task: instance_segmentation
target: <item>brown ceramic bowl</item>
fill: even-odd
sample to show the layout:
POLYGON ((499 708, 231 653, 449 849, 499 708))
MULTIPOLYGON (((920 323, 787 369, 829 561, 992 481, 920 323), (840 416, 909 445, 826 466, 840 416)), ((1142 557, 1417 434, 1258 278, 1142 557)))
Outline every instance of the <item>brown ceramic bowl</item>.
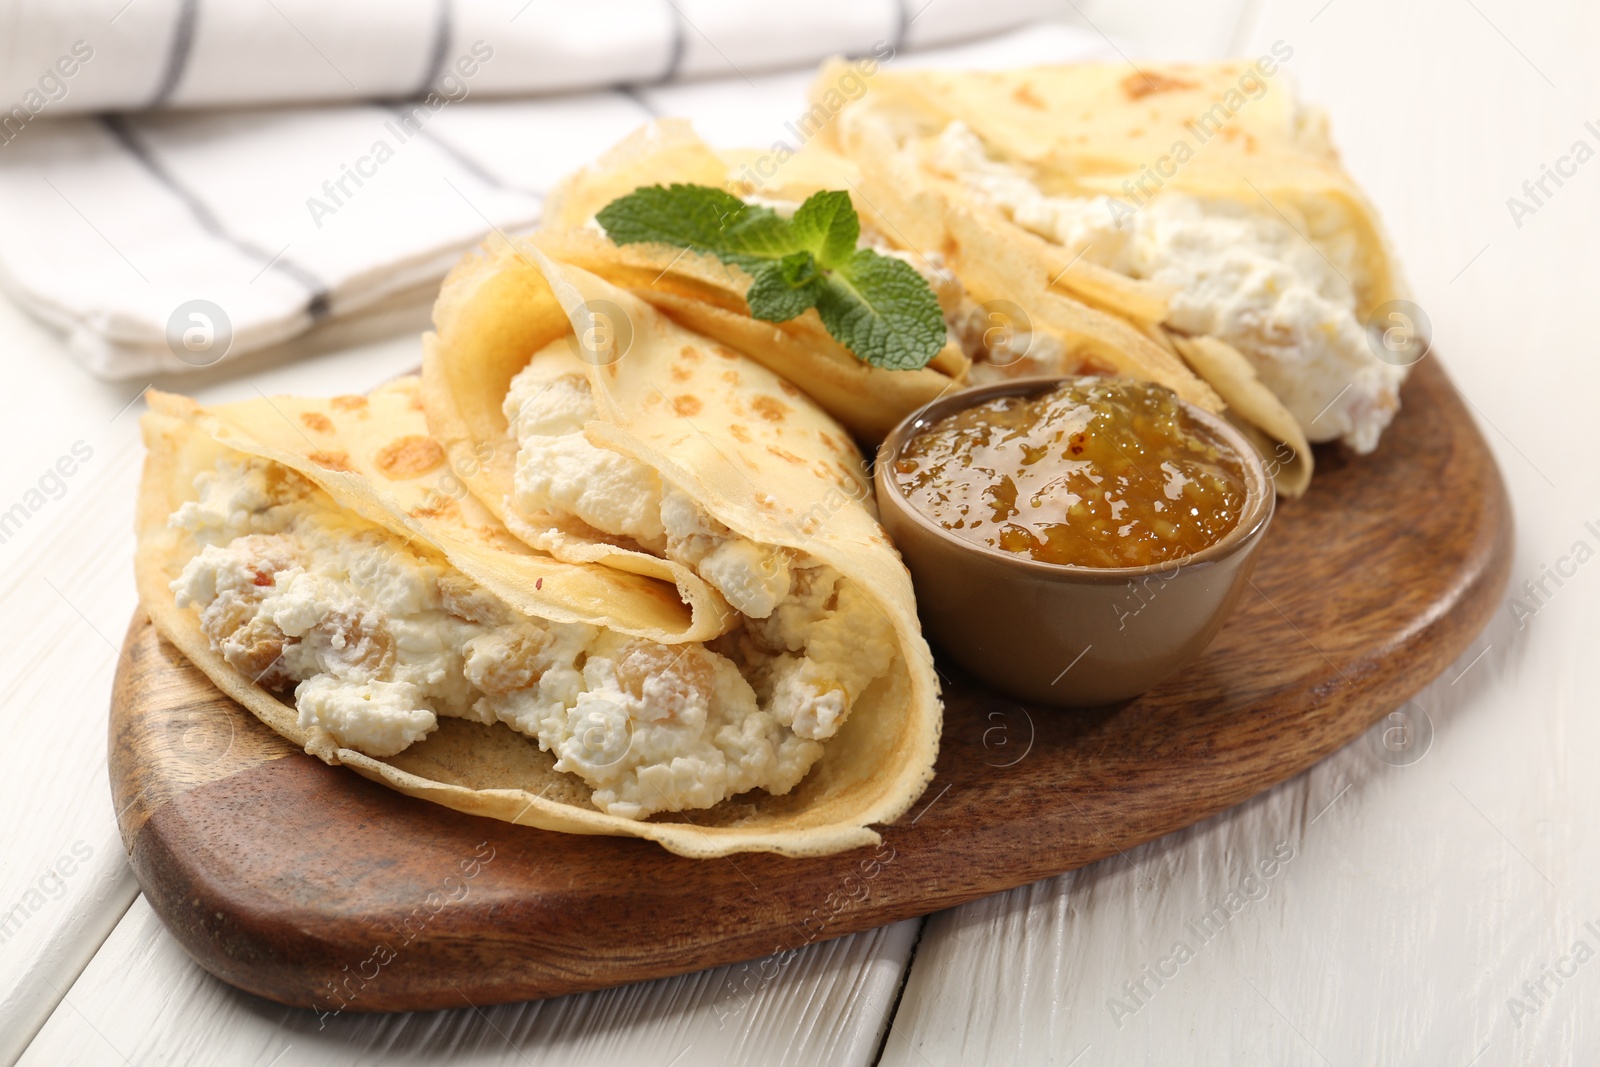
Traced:
POLYGON ((1097 706, 1128 699, 1150 689, 1196 657, 1214 637, 1239 598, 1274 510, 1274 486, 1253 445, 1225 420, 1188 404, 1187 411, 1220 447, 1238 456, 1246 484, 1246 499, 1239 523, 1219 542, 1182 559, 1145 567, 1099 568, 1048 563, 974 543, 944 529, 908 502, 888 473, 908 439, 952 413, 999 396, 1035 395, 1068 379, 1057 377, 1024 379, 988 385, 938 399, 907 417, 891 432, 878 451, 875 480, 882 523, 901 552, 913 578, 921 621, 929 636, 957 663, 998 691, 1024 701, 1061 706, 1097 706))

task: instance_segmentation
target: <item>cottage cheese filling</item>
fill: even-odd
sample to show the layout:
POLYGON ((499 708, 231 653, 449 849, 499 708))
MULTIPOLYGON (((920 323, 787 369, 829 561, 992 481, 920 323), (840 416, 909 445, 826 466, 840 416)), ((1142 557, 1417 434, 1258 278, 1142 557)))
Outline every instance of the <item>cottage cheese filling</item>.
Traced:
POLYGON ((755 618, 767 618, 789 590, 792 566, 787 552, 738 537, 680 490, 664 485, 657 472, 637 460, 593 445, 583 436, 583 425, 597 416, 588 382, 574 374, 541 380, 526 370, 513 379, 503 408, 519 444, 512 504, 525 517, 543 514, 575 518, 605 534, 632 539, 645 551, 688 565, 722 594, 739 613, 755 618))
POLYGON ((963 123, 952 122, 935 142, 930 160, 935 167, 964 184, 1024 228, 1111 270, 1175 288, 1167 322, 1188 334, 1218 337, 1243 353, 1313 441, 1342 440, 1358 452, 1370 452, 1399 407, 1398 391, 1406 370, 1377 359, 1357 313, 1357 297, 1348 279, 1356 274, 1352 262, 1334 264, 1277 215, 1232 202, 1165 192, 1132 215, 1115 212, 1110 197, 1048 197, 1016 167, 989 158, 981 140, 963 123))
POLYGON ((795 550, 759 543, 736 534, 644 463, 589 443, 581 428, 597 414, 588 382, 576 375, 542 379, 525 369, 512 382, 503 408, 519 444, 512 505, 523 516, 551 515, 576 518, 605 534, 634 541, 642 549, 690 568, 725 597, 741 618, 734 632, 716 642, 743 666, 776 720, 807 738, 832 736, 862 692, 887 671, 894 656, 894 637, 885 616, 833 568, 795 550))
POLYGON ((178 508, 169 523, 190 532, 202 547, 172 584, 179 607, 199 609, 201 630, 227 662, 267 688, 292 692, 302 729, 325 732, 339 745, 379 757, 394 755, 433 732, 441 715, 510 726, 557 756, 555 769, 577 775, 591 787, 597 808, 625 818, 706 807, 753 788, 785 794, 808 772, 855 697, 889 667, 894 645, 885 629, 864 637, 853 628, 863 612, 874 614, 850 584, 812 567, 797 572, 794 592, 766 620, 719 640, 718 648, 660 645, 587 625, 553 623, 521 615, 439 559, 346 512, 297 474, 270 462, 239 456, 223 460, 196 478, 197 499, 178 508))

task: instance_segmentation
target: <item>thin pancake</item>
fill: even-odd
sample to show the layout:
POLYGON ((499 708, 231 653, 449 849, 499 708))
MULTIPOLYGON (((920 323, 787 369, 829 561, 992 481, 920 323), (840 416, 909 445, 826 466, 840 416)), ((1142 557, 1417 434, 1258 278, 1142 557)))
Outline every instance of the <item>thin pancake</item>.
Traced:
MULTIPOLYGON (((908 806, 931 775, 940 718, 924 647, 915 631, 908 582, 899 590, 892 575, 877 582, 879 603, 911 625, 902 642, 909 661, 897 676, 874 688, 799 786, 782 797, 753 791, 685 816, 628 819, 594 809, 582 779, 554 770, 555 759, 504 725, 441 717, 437 731, 393 756, 378 758, 329 743, 327 732, 303 727, 294 709, 223 658, 200 628, 197 612, 178 608, 172 584, 200 548, 193 535, 167 520, 182 504, 196 498, 196 477, 229 456, 256 456, 301 473, 325 495, 325 506, 380 527, 422 557, 447 564, 532 617, 605 625, 644 638, 663 632, 663 618, 687 627, 690 614, 669 585, 612 567, 556 561, 519 545, 471 496, 436 498, 443 449, 421 444, 416 380, 402 380, 355 404, 355 397, 320 400, 278 398, 207 410, 187 399, 156 394, 144 425, 148 454, 139 505, 137 575, 141 598, 159 629, 223 690, 284 736, 331 762, 342 763, 399 791, 470 813, 565 832, 645 837, 688 857, 709 857, 749 850, 811 856, 876 842, 870 823, 890 821, 908 806)), ((882 548, 860 550, 882 563, 882 548)))
MULTIPOLYGON (((862 441, 879 441, 902 417, 966 379, 967 361, 955 344, 947 345, 928 367, 912 371, 888 371, 865 364, 829 335, 814 310, 781 324, 752 319, 744 296, 751 279, 741 270, 713 259, 658 246, 616 246, 590 223, 598 209, 644 185, 687 183, 724 187, 741 196, 800 199, 821 189, 847 189, 853 185, 853 170, 843 159, 812 150, 787 161, 776 179, 756 188, 740 178, 742 156, 721 157, 704 144, 683 120, 663 120, 636 131, 593 163, 564 180, 547 203, 544 228, 533 240, 554 259, 581 267, 648 301, 691 330, 720 341, 791 380, 862 441)), ((855 197, 857 210, 871 221, 871 208, 855 197)))

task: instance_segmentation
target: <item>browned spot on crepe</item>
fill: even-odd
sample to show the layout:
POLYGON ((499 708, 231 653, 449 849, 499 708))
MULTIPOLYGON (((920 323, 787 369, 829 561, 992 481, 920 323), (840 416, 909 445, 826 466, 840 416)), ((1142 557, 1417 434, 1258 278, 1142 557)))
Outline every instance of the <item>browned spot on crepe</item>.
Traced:
POLYGON ((375 457, 375 464, 383 475, 392 480, 405 480, 418 477, 442 465, 445 459, 443 448, 433 438, 423 435, 407 435, 391 442, 379 450, 375 457))
POLYGON ((413 509, 408 513, 413 518, 426 519, 454 518, 459 516, 460 510, 458 502, 451 497, 434 494, 430 494, 430 502, 413 509))
POLYGON ((334 397, 330 400, 330 405, 337 410, 346 411, 353 411, 365 408, 369 402, 365 396, 357 395, 342 395, 334 397))
POLYGON ((803 464, 804 460, 795 454, 774 445, 767 445, 767 452, 787 462, 794 464, 803 464))
POLYGON ((754 398, 751 402, 751 407, 764 419, 774 422, 782 421, 792 409, 772 396, 761 395, 754 398))
POLYGON ((748 431, 743 425, 736 423, 731 423, 728 428, 728 432, 735 440, 746 444, 751 443, 752 439, 748 431))
POLYGON ((673 397, 672 404, 677 414, 687 417, 691 417, 700 413, 703 407, 701 400, 691 395, 685 394, 673 397))
POLYGON ((1167 76, 1155 71, 1148 72, 1136 72, 1123 78, 1120 83, 1122 89, 1130 100, 1138 100, 1155 93, 1197 88, 1197 83, 1174 77, 1167 76))
POLYGON ((1046 102, 1035 93, 1030 85, 1025 82, 1013 92, 1013 98, 1019 103, 1038 110, 1046 110, 1046 102))
POLYGON ((332 423, 324 414, 309 411, 300 413, 300 419, 304 425, 315 432, 322 433, 331 433, 335 429, 332 423))
POLYGON ((349 456, 347 452, 332 452, 314 451, 307 458, 322 468, 345 472, 354 472, 349 462, 349 456))

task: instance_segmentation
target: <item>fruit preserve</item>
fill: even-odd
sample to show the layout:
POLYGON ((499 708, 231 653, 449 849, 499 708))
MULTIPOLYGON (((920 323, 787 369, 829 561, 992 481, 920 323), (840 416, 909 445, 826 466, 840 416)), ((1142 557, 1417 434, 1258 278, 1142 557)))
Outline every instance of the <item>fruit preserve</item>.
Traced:
POLYGON ((1080 377, 1034 395, 995 398, 946 416, 909 439, 893 464, 892 479, 908 501, 946 530, 972 542, 1050 563, 1106 568, 1145 566, 1180 559, 1214 544, 1237 525, 1247 497, 1241 459, 1214 438, 1172 392, 1158 385, 1121 378, 1080 377))

